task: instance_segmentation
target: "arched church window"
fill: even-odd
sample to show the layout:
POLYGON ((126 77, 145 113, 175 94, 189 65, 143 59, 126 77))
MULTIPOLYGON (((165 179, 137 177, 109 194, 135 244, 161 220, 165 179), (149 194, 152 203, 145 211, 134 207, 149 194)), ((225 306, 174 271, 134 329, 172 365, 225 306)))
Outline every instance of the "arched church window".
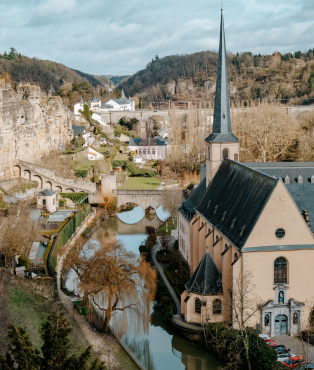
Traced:
POLYGON ((264 326, 269 326, 270 322, 270 319, 269 314, 266 314, 264 318, 264 326))
POLYGON ((200 315, 201 311, 201 307, 202 305, 200 299, 196 298, 195 301, 195 313, 199 313, 200 315))
POLYGON ((222 155, 223 153, 223 159, 228 159, 229 157, 229 150, 226 148, 224 148, 223 151, 222 155))
POLYGON ((222 303, 220 299, 215 299, 213 302, 213 314, 218 315, 222 313, 222 303))
POLYGON ((299 324, 299 316, 297 312, 296 311, 293 315, 293 324, 299 324))
POLYGON ((275 284, 280 283, 287 283, 287 261, 284 257, 280 257, 276 259, 274 263, 274 282, 275 284))
POLYGON ((236 252, 234 255, 234 261, 238 259, 238 254, 236 252))

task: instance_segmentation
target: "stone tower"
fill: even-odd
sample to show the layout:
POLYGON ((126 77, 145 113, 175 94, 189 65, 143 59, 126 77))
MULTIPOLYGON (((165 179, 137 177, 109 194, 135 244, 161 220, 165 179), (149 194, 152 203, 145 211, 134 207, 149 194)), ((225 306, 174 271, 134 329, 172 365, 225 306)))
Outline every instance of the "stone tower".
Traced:
POLYGON ((214 176, 223 160, 227 158, 237 161, 239 161, 239 139, 232 133, 230 107, 227 63, 224 25, 223 10, 221 10, 220 44, 219 47, 218 66, 217 77, 214 111, 213 129, 211 134, 205 139, 206 145, 206 185, 207 187, 214 176))

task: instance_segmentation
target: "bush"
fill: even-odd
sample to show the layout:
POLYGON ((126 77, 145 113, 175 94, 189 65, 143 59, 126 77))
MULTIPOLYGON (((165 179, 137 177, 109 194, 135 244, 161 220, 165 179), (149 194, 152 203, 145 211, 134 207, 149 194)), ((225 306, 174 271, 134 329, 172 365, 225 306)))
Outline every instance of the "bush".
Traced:
POLYGON ((168 308, 168 307, 172 302, 171 298, 167 296, 163 296, 160 301, 160 303, 164 308, 168 308))
POLYGON ((62 207, 66 206, 66 199, 60 199, 59 202, 59 206, 62 207))
POLYGON ((86 178, 88 174, 88 170, 76 170, 75 172, 75 176, 78 178, 86 178))
POLYGON ((101 133, 101 137, 104 138, 108 139, 108 135, 106 133, 102 132, 101 133))
MULTIPOLYGON (((218 357, 224 360, 228 359, 228 365, 232 365, 232 369, 243 370, 247 369, 247 362, 245 356, 244 346, 240 331, 229 326, 225 323, 208 323, 205 334, 207 339, 207 344, 209 348, 215 352, 218 357)), ((277 360, 277 354, 272 348, 268 346, 264 340, 259 337, 255 329, 251 328, 247 328, 249 343, 249 355, 252 369, 261 370, 273 370, 278 367, 277 360)))
POLYGON ((31 263, 29 259, 28 258, 24 256, 20 256, 18 259, 18 264, 21 266, 25 266, 26 271, 30 266, 30 262, 31 263))
POLYGON ((97 175, 93 177, 93 182, 95 183, 99 183, 99 176, 97 175))
POLYGON ((156 231, 156 229, 152 226, 146 226, 145 229, 146 234, 148 234, 148 235, 152 233, 155 233, 156 231))
POLYGON ((140 253, 145 252, 150 252, 150 248, 148 246, 144 245, 140 245, 139 248, 140 253))
POLYGON ((187 188, 187 190, 189 190, 193 189, 194 185, 194 183, 190 183, 187 188))
POLYGON ((149 248, 149 250, 154 247, 155 243, 151 241, 146 241, 145 246, 149 248))
POLYGON ((172 314, 172 310, 174 307, 174 306, 172 303, 167 309, 165 315, 163 319, 165 322, 172 314))
POLYGON ((60 193, 60 196, 63 198, 67 198, 71 200, 76 203, 78 203, 83 199, 86 197, 87 193, 60 193))
POLYGON ((154 233, 150 233, 147 239, 147 241, 152 241, 155 245, 156 239, 156 234, 154 233))

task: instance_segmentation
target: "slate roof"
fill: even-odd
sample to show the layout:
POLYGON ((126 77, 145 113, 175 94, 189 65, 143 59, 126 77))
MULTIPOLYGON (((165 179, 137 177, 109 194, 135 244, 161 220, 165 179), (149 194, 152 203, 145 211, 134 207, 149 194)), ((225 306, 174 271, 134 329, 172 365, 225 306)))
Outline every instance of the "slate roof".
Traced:
POLYGON ((99 99, 97 97, 93 97, 91 100, 91 102, 99 102, 99 99))
POLYGON ((153 138, 151 138, 149 143, 148 139, 136 138, 130 138, 129 141, 129 146, 163 146, 168 145, 168 141, 167 138, 163 138, 159 136, 153 138))
POLYGON ((239 249, 241 249, 250 234, 262 211, 277 184, 279 180, 249 168, 239 163, 226 159, 219 168, 216 174, 207 188, 204 196, 201 202, 195 209, 239 249))
POLYGON ((86 132, 85 126, 76 126, 72 125, 73 132, 75 136, 79 135, 80 132, 83 136, 86 132))
POLYGON ((201 261, 188 282, 185 286, 188 292, 203 295, 217 295, 222 293, 221 280, 221 275, 218 269, 208 251, 207 250, 201 261))
POLYGON ((190 195, 185 202, 182 203, 178 208, 178 210, 183 216, 187 221, 191 221, 195 214, 196 213, 195 208, 200 202, 203 197, 204 194, 206 189, 206 178, 204 178, 196 188, 190 195))
POLYGON ((282 179, 284 183, 286 183, 285 179, 287 175, 290 179, 290 183, 297 183, 297 178, 301 175, 303 179, 303 183, 311 183, 311 177, 314 176, 314 162, 248 162, 246 163, 242 163, 246 166, 269 175, 278 178, 278 177, 282 179))
POLYGON ((226 50, 224 23, 223 12, 221 12, 221 18, 220 37, 218 61, 218 65, 216 87, 214 111, 214 118, 212 134, 207 137, 205 141, 210 142, 237 142, 239 141, 234 134, 232 134, 231 122, 230 105, 229 93, 228 78, 228 74, 226 50))
POLYGON ((51 190, 47 189, 44 190, 40 192, 39 191, 39 195, 46 196, 52 196, 56 194, 56 193, 51 190))
POLYGON ((115 102, 120 105, 124 105, 128 104, 133 103, 133 101, 126 98, 121 98, 119 99, 111 99, 115 102))
POLYGON ((301 184, 285 184, 285 185, 297 206, 301 214, 303 210, 307 210, 309 216, 311 227, 312 232, 314 232, 314 184, 306 183, 301 184))

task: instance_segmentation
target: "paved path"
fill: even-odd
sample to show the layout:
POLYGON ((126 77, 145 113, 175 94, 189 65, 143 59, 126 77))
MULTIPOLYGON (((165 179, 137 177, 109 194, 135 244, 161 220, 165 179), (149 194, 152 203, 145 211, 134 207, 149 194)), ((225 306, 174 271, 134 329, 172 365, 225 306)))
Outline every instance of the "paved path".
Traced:
POLYGON ((276 336, 271 338, 278 344, 281 344, 286 346, 287 348, 291 349, 291 353, 292 353, 298 356, 303 356, 309 360, 307 361, 314 363, 314 346, 308 343, 303 341, 296 337, 288 336, 276 336))

